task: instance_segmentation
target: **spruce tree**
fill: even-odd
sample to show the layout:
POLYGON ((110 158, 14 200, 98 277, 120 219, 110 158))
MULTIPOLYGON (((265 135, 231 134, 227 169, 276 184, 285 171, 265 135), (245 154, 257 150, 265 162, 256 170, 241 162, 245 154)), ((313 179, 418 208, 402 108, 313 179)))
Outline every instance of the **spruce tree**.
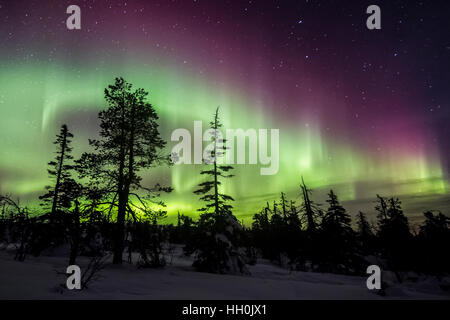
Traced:
POLYGON ((446 237, 450 236, 450 218, 440 212, 435 213, 432 211, 428 211, 424 213, 425 220, 422 226, 420 226, 420 234, 427 238, 443 239, 446 237))
POLYGON ((290 205, 289 210, 287 213, 287 223, 291 228, 298 229, 300 230, 302 226, 298 213, 299 213, 294 201, 290 201, 290 205))
POLYGON ((359 211, 357 218, 357 236, 361 252, 365 255, 373 253, 375 246, 375 237, 372 226, 369 223, 364 213, 359 211))
POLYGON ((73 160, 71 142, 72 142, 73 134, 69 132, 67 125, 63 124, 54 142, 56 146, 56 155, 55 160, 49 162, 48 174, 55 183, 51 186, 46 186, 47 193, 39 197, 43 201, 42 205, 50 208, 51 218, 52 219, 57 211, 70 208, 73 204, 74 198, 78 195, 79 187, 72 177, 72 171, 74 167, 71 161, 73 160))
POLYGON ((403 239, 408 239, 411 235, 409 229, 409 225, 407 217, 404 214, 402 209, 400 200, 396 198, 391 198, 387 200, 377 195, 379 202, 375 209, 378 211, 378 235, 386 241, 392 241, 396 238, 403 239))
POLYGON ((300 211, 303 215, 303 219, 306 220, 306 230, 310 236, 316 231, 317 227, 317 219, 322 215, 322 211, 320 210, 319 206, 314 203, 310 198, 311 191, 306 185, 302 176, 302 184, 300 185, 302 193, 302 198, 303 202, 300 208, 300 211))
POLYGON ((321 236, 319 240, 321 243, 321 251, 323 256, 321 260, 327 264, 331 263, 332 270, 340 272, 348 272, 353 266, 354 262, 352 258, 353 253, 354 235, 351 225, 351 218, 339 201, 337 195, 330 189, 328 201, 329 206, 322 219, 321 228, 321 236))
POLYGON ((228 173, 234 167, 227 165, 222 165, 218 164, 219 158, 223 157, 227 148, 225 139, 219 139, 220 134, 219 130, 222 126, 219 117, 219 108, 217 108, 214 116, 214 120, 210 122, 210 129, 212 129, 214 133, 212 137, 213 149, 211 152, 211 159, 207 159, 207 163, 212 165, 212 169, 201 171, 200 175, 205 175, 210 177, 210 179, 199 184, 199 189, 195 190, 194 193, 203 196, 199 199, 205 202, 205 206, 199 209, 199 211, 207 212, 211 212, 211 209, 217 215, 223 213, 231 213, 232 206, 228 203, 235 200, 231 196, 221 193, 219 189, 222 183, 220 179, 233 177, 233 175, 228 173))
POLYGON ((234 167, 219 164, 219 158, 223 157, 226 150, 226 140, 220 138, 219 130, 222 126, 219 119, 219 109, 217 108, 214 115, 214 120, 210 122, 210 129, 212 130, 211 143, 213 146, 210 159, 205 159, 205 163, 213 167, 209 170, 205 170, 200 173, 203 175, 207 175, 210 179, 199 184, 199 189, 194 191, 195 194, 202 195, 200 199, 206 204, 199 210, 201 213, 198 223, 198 233, 185 248, 185 252, 189 254, 195 252, 196 256, 193 264, 199 271, 203 271, 215 273, 246 273, 248 272, 245 266, 245 258, 239 253, 239 245, 241 244, 242 226, 231 211, 232 207, 229 202, 235 200, 230 196, 220 192, 221 180, 234 176, 228 172, 234 167))
POLYGON ((118 264, 122 263, 122 254, 124 246, 125 221, 127 212, 134 216, 136 211, 143 213, 150 211, 145 201, 138 193, 139 189, 147 192, 148 197, 156 196, 162 191, 170 191, 172 188, 164 188, 157 184, 152 188, 148 188, 141 185, 141 171, 164 163, 169 163, 169 157, 159 152, 167 144, 160 136, 157 120, 158 116, 152 105, 147 100, 148 92, 141 88, 133 90, 132 85, 121 78, 116 78, 114 84, 107 87, 104 92, 108 108, 99 113, 100 125, 100 139, 88 141, 95 151, 91 153, 84 153, 78 163, 78 169, 81 177, 88 177, 95 188, 95 193, 102 195, 104 201, 96 203, 109 205, 117 210, 117 219, 114 232, 114 250, 113 263, 118 264))
POLYGON ((340 234, 346 234, 352 231, 350 224, 351 224, 351 217, 342 206, 339 202, 337 195, 331 189, 328 195, 329 199, 325 201, 328 202, 329 206, 322 220, 322 228, 325 228, 331 230, 340 234))
POLYGON ((377 194, 378 202, 375 208, 378 212, 378 230, 377 235, 380 241, 382 253, 387 260, 388 266, 391 270, 395 271, 399 281, 401 281, 400 274, 396 271, 402 271, 410 268, 412 255, 411 244, 412 236, 409 230, 409 225, 407 217, 404 214, 402 209, 400 200, 396 198, 391 198, 387 200, 377 194))
POLYGON ((365 238, 373 235, 372 227, 371 226, 367 220, 366 215, 361 211, 360 210, 357 216, 357 220, 358 234, 363 238, 365 238))
POLYGON ((425 219, 424 223, 420 226, 420 230, 417 243, 419 248, 417 256, 417 264, 420 269, 436 275, 440 276, 446 273, 450 270, 450 256, 448 253, 448 245, 450 242, 450 218, 439 212, 428 211, 424 213, 425 219))

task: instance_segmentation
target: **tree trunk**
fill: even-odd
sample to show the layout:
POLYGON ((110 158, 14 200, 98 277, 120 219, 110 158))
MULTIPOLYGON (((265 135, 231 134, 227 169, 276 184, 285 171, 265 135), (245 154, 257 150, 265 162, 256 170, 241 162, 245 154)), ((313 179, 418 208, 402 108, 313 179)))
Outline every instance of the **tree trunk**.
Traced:
POLYGON ((217 135, 218 125, 218 110, 216 110, 214 126, 215 133, 214 142, 214 192, 215 210, 215 214, 219 214, 218 195, 218 191, 217 170, 217 139, 218 133, 217 135))
MULTIPOLYGON (((122 256, 124 248, 125 226, 126 209, 128 204, 129 195, 131 182, 133 177, 134 159, 134 129, 132 129, 130 135, 128 147, 129 151, 128 168, 128 173, 127 178, 124 177, 123 170, 125 166, 125 155, 123 158, 123 162, 121 162, 119 172, 121 172, 122 179, 123 183, 119 183, 122 187, 119 193, 118 215, 117 218, 115 240, 113 263, 116 264, 122 264, 122 256)), ((134 118, 132 115, 131 122, 133 122, 134 118)), ((122 153, 125 154, 125 151, 122 153)))
POLYGON ((305 215, 306 213, 308 225, 307 230, 309 233, 314 232, 316 228, 313 215, 313 211, 311 205, 310 198, 309 200, 308 190, 302 178, 302 187, 301 185, 305 206, 305 215))
POLYGON ((72 238, 71 248, 69 261, 69 265, 73 265, 76 264, 76 259, 78 255, 79 244, 80 240, 80 223, 79 204, 77 200, 74 215, 74 224, 72 238))
POLYGON ((58 198, 58 194, 59 190, 62 171, 65 153, 66 146, 67 142, 67 128, 63 128, 63 143, 61 148, 61 152, 59 165, 58 170, 56 183, 54 191, 54 195, 53 200, 51 212, 51 217, 52 219, 56 211, 58 198))
POLYGON ((115 227, 114 237, 113 260, 113 264, 122 264, 122 256, 124 245, 124 224, 126 212, 126 208, 128 200, 128 193, 125 192, 125 180, 124 176, 125 162, 125 149, 127 141, 126 142, 125 125, 125 108, 122 104, 121 127, 121 142, 119 156, 118 188, 118 210, 117 221, 115 227))
POLYGON ((218 193, 217 176, 217 165, 215 159, 214 162, 214 191, 215 209, 215 213, 218 214, 219 212, 218 197, 218 193))
POLYGON ((118 213, 115 231, 114 241, 113 260, 113 264, 122 264, 122 255, 124 247, 124 226, 126 211, 126 205, 128 201, 128 198, 124 191, 122 190, 119 195, 118 213))

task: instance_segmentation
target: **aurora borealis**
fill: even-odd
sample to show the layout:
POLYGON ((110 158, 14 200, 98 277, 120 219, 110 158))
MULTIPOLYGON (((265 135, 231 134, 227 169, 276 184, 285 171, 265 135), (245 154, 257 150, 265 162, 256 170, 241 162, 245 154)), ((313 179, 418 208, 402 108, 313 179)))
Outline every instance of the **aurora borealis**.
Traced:
MULTIPOLYGON (((192 130, 194 120, 209 122, 216 107, 220 106, 224 128, 280 129, 280 161, 278 174, 271 176, 260 176, 258 166, 235 165, 235 178, 225 182, 225 192, 235 198, 235 214, 245 220, 268 201, 274 201, 282 190, 298 204, 298 185, 302 175, 309 186, 316 190, 313 197, 323 204, 325 191, 333 187, 353 214, 358 209, 370 211, 376 194, 398 196, 404 201, 406 214, 417 215, 424 209, 447 209, 450 202, 448 173, 450 168, 449 113, 450 54, 448 4, 399 1, 378 1, 382 14, 382 29, 370 31, 365 27, 367 1, 272 1, 0 1, 0 192, 13 194, 32 206, 47 184, 46 164, 52 157, 54 137, 62 123, 66 123, 74 134, 75 155, 87 149, 88 139, 98 134, 97 112, 106 106, 102 91, 117 75, 150 92, 149 99, 159 114, 162 135, 171 148, 170 133, 177 128, 192 130), (71 4, 79 4, 82 14, 82 30, 66 30, 66 8, 71 4)), ((193 214, 200 205, 192 192, 201 180, 199 164, 151 170, 144 181, 157 181, 174 186, 174 192, 165 198, 170 213, 193 214)))

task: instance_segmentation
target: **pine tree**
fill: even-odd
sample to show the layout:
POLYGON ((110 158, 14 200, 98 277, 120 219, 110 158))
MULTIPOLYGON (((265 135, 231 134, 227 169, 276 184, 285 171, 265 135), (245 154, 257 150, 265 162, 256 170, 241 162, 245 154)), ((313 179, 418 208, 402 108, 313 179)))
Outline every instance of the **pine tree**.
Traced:
POLYGON ((380 222, 386 220, 384 219, 388 219, 387 206, 386 201, 384 198, 377 194, 377 205, 376 203, 375 209, 378 213, 378 215, 377 216, 380 222))
POLYGON ((211 159, 207 159, 207 162, 213 166, 212 169, 201 171, 201 174, 209 176, 212 179, 199 184, 200 188, 194 191, 195 194, 204 195, 199 199, 205 202, 205 206, 198 211, 208 212, 212 209, 215 214, 226 213, 231 213, 232 206, 227 202, 235 200, 230 196, 219 192, 219 188, 222 184, 219 178, 229 178, 234 176, 228 173, 234 167, 227 165, 219 165, 218 162, 219 158, 224 156, 226 149, 226 140, 218 138, 220 134, 219 130, 222 126, 219 119, 219 108, 217 108, 214 116, 214 120, 210 123, 210 127, 214 132, 212 137, 213 149, 211 152, 211 159))
POLYGON ((306 221, 306 228, 307 232, 311 235, 315 232, 317 228, 317 224, 316 220, 322 214, 320 209, 310 198, 311 190, 307 188, 302 176, 302 184, 300 185, 302 192, 303 203, 302 204, 300 210, 303 214, 306 221))
POLYGON ((253 215, 252 229, 251 228, 252 235, 253 245, 261 250, 263 257, 270 259, 273 257, 272 250, 273 243, 272 238, 270 217, 271 213, 269 202, 267 202, 266 206, 260 212, 253 215))
POLYGON ((243 230, 242 226, 231 211, 232 207, 228 202, 234 200, 231 196, 221 193, 219 189, 221 185, 221 179, 232 177, 234 175, 227 173, 234 167, 219 164, 219 158, 224 156, 226 149, 226 140, 220 138, 220 134, 219 130, 222 126, 219 119, 219 109, 217 108, 214 116, 214 120, 209 124, 212 131, 212 142, 211 159, 205 159, 207 164, 212 165, 212 169, 202 171, 201 174, 209 176, 210 180, 203 182, 199 184, 199 189, 193 192, 203 196, 199 199, 205 202, 205 206, 198 210, 202 212, 198 222, 198 232, 196 237, 185 247, 185 252, 189 254, 195 252, 196 256, 193 264, 199 271, 203 271, 215 273, 248 273, 245 264, 245 258, 239 253, 239 247, 243 230))
POLYGON ((282 193, 281 200, 282 209, 283 215, 283 223, 282 232, 280 236, 283 242, 283 250, 286 254, 289 259, 289 263, 297 263, 302 250, 301 245, 303 245, 303 233, 304 233, 301 229, 301 223, 296 206, 294 201, 288 201, 284 193, 282 193))
POLYGON ((448 272, 450 268, 450 257, 448 253, 448 245, 450 242, 450 218, 439 212, 435 213, 431 211, 424 212, 425 219, 424 223, 420 226, 420 232, 418 236, 418 248, 419 248, 416 261, 420 269, 439 276, 448 272))
POLYGON ((331 189, 328 195, 330 199, 326 200, 330 206, 329 207, 326 212, 322 220, 322 227, 331 231, 331 230, 335 232, 345 234, 351 231, 351 217, 341 205, 338 200, 337 195, 331 189))
POLYGON ((52 219, 57 211, 70 208, 74 199, 79 194, 79 186, 72 178, 72 171, 74 167, 71 161, 74 157, 71 155, 72 149, 71 145, 73 134, 69 132, 67 125, 63 124, 61 129, 54 142, 57 147, 55 160, 49 162, 48 174, 54 182, 54 186, 46 186, 47 193, 39 197, 43 201, 42 206, 50 207, 51 213, 50 219, 52 219))
MULTIPOLYGON (((411 246, 412 235, 409 230, 408 218, 404 215, 400 200, 396 198, 391 198, 387 200, 377 194, 378 202, 375 208, 378 212, 378 230, 377 235, 380 241, 382 253, 386 258, 389 266, 394 272, 405 270, 410 267, 412 255, 411 246)), ((396 273, 399 281, 401 280, 400 274, 396 273)))
POLYGON ((385 199, 377 195, 379 202, 375 209, 378 211, 378 224, 379 228, 378 232, 380 237, 385 238, 385 240, 389 240, 396 238, 407 238, 411 235, 409 229, 408 219, 404 214, 402 209, 400 200, 396 198, 391 198, 386 201, 385 199))
POLYGON ((269 203, 266 204, 268 205, 264 208, 258 213, 254 214, 253 218, 252 229, 255 230, 259 230, 263 232, 267 231, 269 228, 269 222, 270 224, 269 217, 269 213, 271 212, 269 207, 269 203))
POLYGON ((296 202, 292 201, 290 203, 290 209, 287 213, 287 224, 293 228, 298 229, 300 230, 302 226, 298 213, 299 213, 295 205, 295 203, 296 202))
POLYGON ((282 215, 284 220, 286 220, 287 216, 286 203, 285 195, 284 192, 281 192, 281 199, 282 215))
POLYGON ((140 171, 158 165, 169 162, 169 157, 159 153, 166 143, 160 136, 157 123, 158 117, 156 112, 151 104, 146 101, 148 93, 143 89, 133 90, 132 85, 121 78, 116 78, 114 84, 108 86, 105 90, 105 98, 109 107, 99 113, 100 125, 100 140, 90 140, 90 144, 96 151, 92 153, 84 153, 78 163, 78 169, 81 177, 89 177, 91 182, 96 188, 96 194, 101 194, 105 200, 96 204, 106 204, 117 209, 117 220, 114 232, 114 252, 113 263, 118 264, 122 263, 122 254, 124 246, 125 219, 128 212, 134 216, 135 211, 143 213, 151 211, 144 200, 136 191, 141 190, 146 191, 149 198, 158 196, 160 191, 171 191, 171 188, 163 188, 158 184, 153 188, 148 188, 141 185, 140 171), (131 201, 129 197, 134 197, 136 201, 131 201))
POLYGON ((352 255, 353 255, 354 233, 351 227, 351 218, 339 201, 337 195, 330 189, 328 201, 329 206, 322 219, 321 227, 320 231, 321 235, 320 239, 321 243, 322 260, 327 263, 331 263, 333 269, 340 272, 347 272, 352 268, 354 263, 352 255))
POLYGON ((301 224, 298 213, 293 201, 288 201, 284 192, 282 192, 280 198, 280 202, 274 201, 271 210, 268 202, 267 206, 253 216, 252 232, 255 240, 255 245, 260 248, 264 257, 271 260, 275 261, 283 266, 287 261, 288 257, 291 263, 297 256, 301 239, 301 224), (280 206, 281 210, 278 209, 280 206))
POLYGON ((358 232, 361 237, 364 238, 368 237, 373 236, 373 231, 371 226, 367 220, 365 214, 361 211, 360 210, 357 216, 358 220, 357 219, 358 232))
POLYGON ((432 211, 428 211, 424 213, 425 220, 424 224, 420 228, 420 234, 428 238, 436 238, 436 239, 448 237, 450 234, 450 218, 439 212, 435 215, 432 211))
POLYGON ((369 223, 364 213, 359 211, 357 218, 357 236, 362 254, 366 255, 373 253, 375 246, 375 237, 372 226, 369 223))

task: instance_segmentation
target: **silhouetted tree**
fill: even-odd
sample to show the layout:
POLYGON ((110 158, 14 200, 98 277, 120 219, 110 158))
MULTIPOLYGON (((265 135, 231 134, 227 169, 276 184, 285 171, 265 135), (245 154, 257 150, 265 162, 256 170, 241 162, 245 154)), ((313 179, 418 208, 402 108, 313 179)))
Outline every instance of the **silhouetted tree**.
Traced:
POLYGON ((287 228, 286 219, 283 219, 283 212, 278 210, 278 203, 275 201, 273 201, 273 207, 270 218, 270 226, 269 233, 271 237, 271 241, 268 248, 268 254, 267 258, 276 261, 278 264, 283 265, 286 263, 286 256, 288 249, 288 241, 286 232, 287 228))
POLYGON ((166 144, 160 136, 157 123, 158 117, 152 105, 146 101, 148 93, 143 89, 132 90, 132 85, 121 78, 116 78, 114 84, 105 89, 105 98, 109 107, 99 113, 100 123, 100 140, 90 140, 90 145, 95 149, 95 153, 84 153, 78 163, 78 169, 82 177, 89 177, 91 183, 100 189, 100 194, 106 197, 106 200, 96 204, 106 204, 117 208, 117 220, 114 232, 114 250, 113 263, 118 264, 122 263, 122 254, 124 246, 124 224, 127 212, 134 214, 132 207, 136 210, 144 212, 150 210, 146 203, 136 191, 143 190, 148 192, 148 201, 157 196, 159 191, 171 191, 171 188, 163 188, 158 184, 153 188, 146 188, 141 185, 140 171, 164 163, 169 163, 169 156, 161 155, 160 151, 166 144), (131 196, 135 197, 136 201, 130 201, 131 196), (157 192, 156 196, 151 192, 157 192))
POLYGON ((300 185, 302 193, 302 198, 303 202, 300 208, 300 212, 303 214, 304 219, 306 223, 306 229, 309 234, 315 233, 317 226, 317 218, 321 216, 322 213, 320 209, 310 198, 311 190, 307 188, 302 176, 302 184, 300 185))
POLYGON ((283 219, 286 220, 287 216, 287 206, 284 192, 281 192, 281 201, 282 215, 283 219))
POLYGON ((382 253, 386 258, 388 263, 388 267, 395 271, 399 280, 401 280, 398 271, 406 270, 411 267, 411 242, 412 236, 409 229, 408 219, 406 217, 403 213, 400 200, 396 198, 391 198, 387 200, 377 194, 378 202, 375 208, 378 212, 378 230, 377 235, 380 241, 382 253))
POLYGON ((291 228, 300 230, 302 228, 302 224, 299 217, 299 212, 296 206, 294 201, 291 201, 289 210, 287 213, 287 223, 291 228))
POLYGON ((260 250, 264 258, 273 259, 274 254, 272 253, 273 239, 271 232, 271 225, 270 218, 271 212, 270 207, 268 201, 266 205, 260 212, 254 214, 253 217, 252 228, 251 228, 253 244, 256 247, 260 250))
POLYGON ((48 163, 49 167, 48 172, 54 182, 54 186, 46 186, 47 193, 39 197, 43 201, 43 205, 46 206, 50 205, 51 211, 50 219, 52 219, 58 209, 66 209, 71 207, 76 196, 78 197, 79 187, 72 177, 72 171, 74 167, 71 161, 73 157, 71 154, 72 150, 71 143, 73 136, 73 134, 69 132, 67 125, 63 124, 59 133, 54 143, 57 147, 55 160, 48 163))
POLYGON ((70 253, 69 258, 69 265, 73 265, 76 264, 76 260, 78 256, 81 238, 81 228, 80 215, 81 217, 79 200, 75 200, 75 207, 71 215, 71 220, 68 225, 69 233, 70 253))
POLYGON ((329 205, 322 219, 320 227, 320 238, 316 241, 320 241, 321 247, 320 251, 322 256, 319 260, 329 268, 331 263, 333 269, 340 272, 347 272, 353 268, 355 263, 353 258, 354 244, 354 232, 351 227, 351 217, 346 211, 340 203, 337 196, 332 189, 330 190, 327 201, 329 205))
POLYGON ((207 164, 212 164, 212 169, 201 171, 201 174, 211 177, 211 180, 206 181, 199 184, 200 188, 194 191, 195 194, 201 195, 203 196, 199 199, 205 202, 205 206, 198 211, 209 212, 212 208, 215 214, 224 213, 231 213, 232 206, 226 202, 235 200, 230 196, 219 192, 219 188, 222 183, 219 178, 229 178, 234 176, 228 173, 234 167, 227 165, 218 165, 218 159, 223 156, 227 148, 225 139, 221 139, 219 130, 222 126, 219 119, 219 108, 217 108, 214 116, 214 120, 210 123, 210 127, 213 131, 212 138, 213 148, 211 151, 211 159, 206 159, 207 164))
POLYGON ((219 130, 222 126, 219 119, 219 109, 217 108, 214 116, 214 120, 210 122, 212 150, 210 159, 205 159, 206 164, 212 165, 212 169, 202 171, 201 174, 209 176, 211 180, 206 181, 199 184, 199 189, 193 192, 203 196, 199 199, 205 202, 205 206, 199 209, 202 213, 197 224, 198 230, 197 234, 193 237, 192 242, 187 244, 184 251, 188 254, 195 253, 196 256, 193 264, 199 271, 203 271, 215 273, 244 273, 248 272, 245 266, 245 258, 239 253, 239 245, 241 244, 242 226, 231 211, 232 207, 228 202, 234 200, 231 196, 221 193, 219 189, 221 185, 220 179, 234 176, 228 173, 234 167, 226 165, 220 165, 218 159, 223 157, 227 149, 226 144, 226 140, 222 139, 219 130))
POLYGON ((174 243, 188 243, 191 241, 194 230, 195 224, 192 218, 188 216, 178 213, 178 222, 176 227, 173 231, 170 240, 174 243))
POLYGON ((297 257, 302 255, 302 247, 304 244, 303 233, 301 229, 302 224, 298 215, 298 211, 293 201, 288 201, 285 194, 282 191, 279 204, 281 208, 281 213, 273 215, 271 220, 272 232, 276 232, 275 236, 278 240, 279 247, 278 251, 282 254, 279 258, 279 263, 283 264, 287 262, 283 260, 283 255, 286 255, 289 260, 288 263, 296 263, 297 257))
POLYGON ((365 215, 362 211, 359 211, 358 215, 357 216, 357 220, 358 234, 363 238, 374 235, 372 228, 367 219, 365 215))
POLYGON ((162 225, 158 225, 157 221, 166 217, 167 213, 161 210, 157 212, 151 212, 145 215, 145 217, 139 219, 130 225, 129 231, 131 232, 131 246, 139 252, 139 259, 137 263, 138 267, 143 268, 153 268, 165 266, 166 262, 163 251, 163 243, 168 240, 168 235, 162 225))
POLYGON ((378 235, 388 241, 398 238, 406 239, 411 236, 409 229, 408 219, 406 217, 403 213, 400 200, 396 198, 391 198, 386 201, 386 200, 378 195, 379 204, 375 207, 378 212, 378 235))
POLYGON ((417 263, 419 270, 435 274, 439 276, 450 271, 450 256, 448 253, 448 247, 450 243, 450 218, 440 212, 434 213, 431 211, 424 212, 425 220, 420 229, 417 246, 419 248, 417 257, 418 261, 417 263))
POLYGON ((329 199, 325 201, 328 202, 329 206, 325 214, 322 219, 321 228, 326 229, 333 230, 341 234, 352 232, 351 225, 350 227, 351 221, 351 217, 342 206, 339 202, 337 195, 331 189, 328 195, 329 199))
POLYGON ((434 238, 439 239, 443 239, 450 235, 450 218, 438 211, 435 215, 432 211, 428 211, 424 213, 425 220, 424 223, 420 228, 420 234, 429 239, 434 238))
POLYGON ((287 199, 285 193, 281 192, 280 203, 274 201, 271 209, 268 202, 266 206, 258 213, 254 214, 251 233, 253 238, 254 246, 258 248, 261 252, 263 257, 275 261, 282 266, 288 263, 294 263, 301 254, 301 250, 304 243, 302 237, 301 222, 298 215, 298 211, 294 202, 287 199), (281 212, 277 209, 281 206, 281 212))
POLYGON ((367 220, 366 216, 363 212, 359 211, 357 218, 357 236, 361 253, 365 255, 373 253, 375 246, 375 235, 372 227, 367 220))

